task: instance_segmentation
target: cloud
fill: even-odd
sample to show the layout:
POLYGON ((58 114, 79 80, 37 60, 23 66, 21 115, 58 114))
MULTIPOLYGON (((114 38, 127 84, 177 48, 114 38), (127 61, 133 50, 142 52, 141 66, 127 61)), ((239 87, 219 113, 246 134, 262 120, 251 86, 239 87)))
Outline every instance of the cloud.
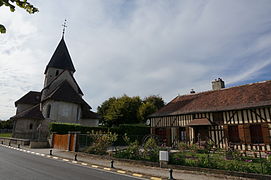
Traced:
MULTIPOLYGON (((187 93, 193 88, 198 92, 210 89, 210 81, 221 76, 230 85, 249 79, 256 81, 260 79, 262 69, 269 67, 271 55, 270 50, 271 40, 270 5, 269 1, 214 1, 208 0, 196 1, 190 0, 186 1, 162 0, 153 1, 141 0, 133 1, 127 0, 105 1, 101 0, 85 1, 70 4, 63 0, 53 3, 42 1, 37 2, 40 12, 32 16, 20 11, 14 13, 0 12, 1 19, 10 31, 4 37, 0 37, 0 41, 5 43, 0 43, 0 70, 7 72, 5 80, 0 81, 0 86, 14 86, 13 98, 1 99, 1 104, 10 104, 11 108, 14 102, 9 99, 18 99, 23 93, 29 90, 38 90, 42 89, 44 68, 50 59, 61 37, 61 25, 66 17, 68 21, 68 27, 66 31, 65 38, 76 69, 75 76, 84 93, 86 99, 94 109, 110 96, 119 96, 125 93, 132 96, 139 95, 143 97, 153 94, 160 94, 167 102, 177 95, 187 93)), ((14 111, 10 109, 4 113, 12 115, 14 111)))

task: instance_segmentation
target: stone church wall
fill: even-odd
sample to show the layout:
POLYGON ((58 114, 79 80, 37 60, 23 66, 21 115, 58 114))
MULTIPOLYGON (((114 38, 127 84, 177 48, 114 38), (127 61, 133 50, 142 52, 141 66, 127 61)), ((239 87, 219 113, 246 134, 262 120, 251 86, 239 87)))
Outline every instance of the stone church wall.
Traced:
POLYGON ((79 123, 78 114, 81 110, 80 106, 78 104, 65 102, 59 101, 55 101, 51 100, 46 102, 43 107, 43 116, 53 122, 73 123, 79 123), (47 109, 50 104, 51 106, 50 116, 48 118, 47 113, 47 109))
POLYGON ((17 119, 15 123, 15 129, 14 127, 13 137, 16 138, 29 139, 33 139, 36 137, 34 137, 38 127, 41 122, 40 120, 24 119, 17 119))

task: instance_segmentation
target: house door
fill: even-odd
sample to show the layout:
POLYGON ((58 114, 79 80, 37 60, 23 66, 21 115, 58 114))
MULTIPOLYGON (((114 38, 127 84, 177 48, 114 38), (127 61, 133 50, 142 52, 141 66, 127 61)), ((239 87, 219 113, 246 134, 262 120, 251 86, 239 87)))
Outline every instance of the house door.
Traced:
POLYGON ((207 141, 209 136, 208 133, 208 127, 206 126, 195 126, 194 128, 194 132, 195 142, 198 142, 199 140, 202 141, 207 141))

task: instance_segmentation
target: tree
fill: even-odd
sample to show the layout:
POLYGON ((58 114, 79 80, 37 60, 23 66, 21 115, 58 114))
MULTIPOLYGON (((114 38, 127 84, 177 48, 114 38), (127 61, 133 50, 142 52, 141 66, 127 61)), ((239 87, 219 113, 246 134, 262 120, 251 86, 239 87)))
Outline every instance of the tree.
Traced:
POLYGON ((143 103, 139 108, 138 113, 138 118, 139 118, 141 122, 145 122, 148 116, 153 113, 157 111, 158 109, 153 103, 149 102, 147 102, 143 103))
POLYGON ((148 96, 150 97, 145 97, 144 101, 141 100, 139 96, 132 97, 126 96, 128 95, 122 95, 124 96, 118 98, 114 97, 112 97, 102 103, 98 108, 98 113, 102 118, 101 122, 106 126, 110 127, 113 126, 117 126, 120 124, 131 124, 135 123, 146 122, 145 121, 149 115, 153 113, 165 105, 164 101, 163 100, 160 96, 156 95, 148 96))
POLYGON ((118 99, 114 97, 110 97, 110 98, 102 103, 101 106, 98 106, 97 111, 97 112, 101 117, 101 123, 107 125, 107 120, 103 117, 107 114, 110 107, 110 106, 118 99))
POLYGON ((130 97, 126 95, 124 95, 116 100, 109 108, 107 113, 104 117, 111 126, 113 125, 117 126, 120 124, 129 124, 138 123, 139 121, 137 118, 137 116, 138 110, 142 102, 140 98, 141 97, 135 96, 137 97, 130 97))
POLYGON ((98 113, 102 118, 102 123, 107 126, 117 126, 120 124, 125 124, 125 123, 129 124, 133 123, 137 123, 140 121, 137 117, 138 110, 141 104, 142 104, 142 100, 138 96, 134 97, 130 97, 126 95, 122 95, 124 96, 118 98, 112 97, 102 103, 102 105, 98 107, 98 113))
POLYGON ((149 102, 153 104, 157 109, 157 110, 163 107, 165 104, 164 100, 158 95, 150 95, 152 96, 145 97, 143 101, 144 103, 149 102))
POLYGON ((12 129, 13 127, 13 120, 9 120, 5 121, 0 121, 0 129, 12 129))
POLYGON ((145 97, 142 104, 139 109, 138 112, 138 117, 142 123, 146 121, 148 116, 153 113, 155 112, 164 106, 165 104, 164 100, 159 96, 157 95, 150 95, 152 96, 145 97))
MULTIPOLYGON (((39 12, 37 11, 39 10, 30 3, 26 1, 28 0, 0 0, 0 7, 4 5, 10 8, 10 11, 13 12, 15 11, 15 6, 25 9, 29 14, 34 14, 35 12, 39 12)), ((6 31, 6 29, 4 25, 0 24, 0 33, 5 33, 6 31)))

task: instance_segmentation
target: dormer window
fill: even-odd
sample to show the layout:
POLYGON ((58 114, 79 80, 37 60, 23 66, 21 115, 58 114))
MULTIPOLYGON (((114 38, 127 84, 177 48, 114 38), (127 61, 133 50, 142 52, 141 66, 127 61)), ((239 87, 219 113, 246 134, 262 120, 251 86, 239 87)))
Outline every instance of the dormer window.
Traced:
POLYGON ((59 70, 56 70, 55 76, 58 76, 59 74, 59 70))

